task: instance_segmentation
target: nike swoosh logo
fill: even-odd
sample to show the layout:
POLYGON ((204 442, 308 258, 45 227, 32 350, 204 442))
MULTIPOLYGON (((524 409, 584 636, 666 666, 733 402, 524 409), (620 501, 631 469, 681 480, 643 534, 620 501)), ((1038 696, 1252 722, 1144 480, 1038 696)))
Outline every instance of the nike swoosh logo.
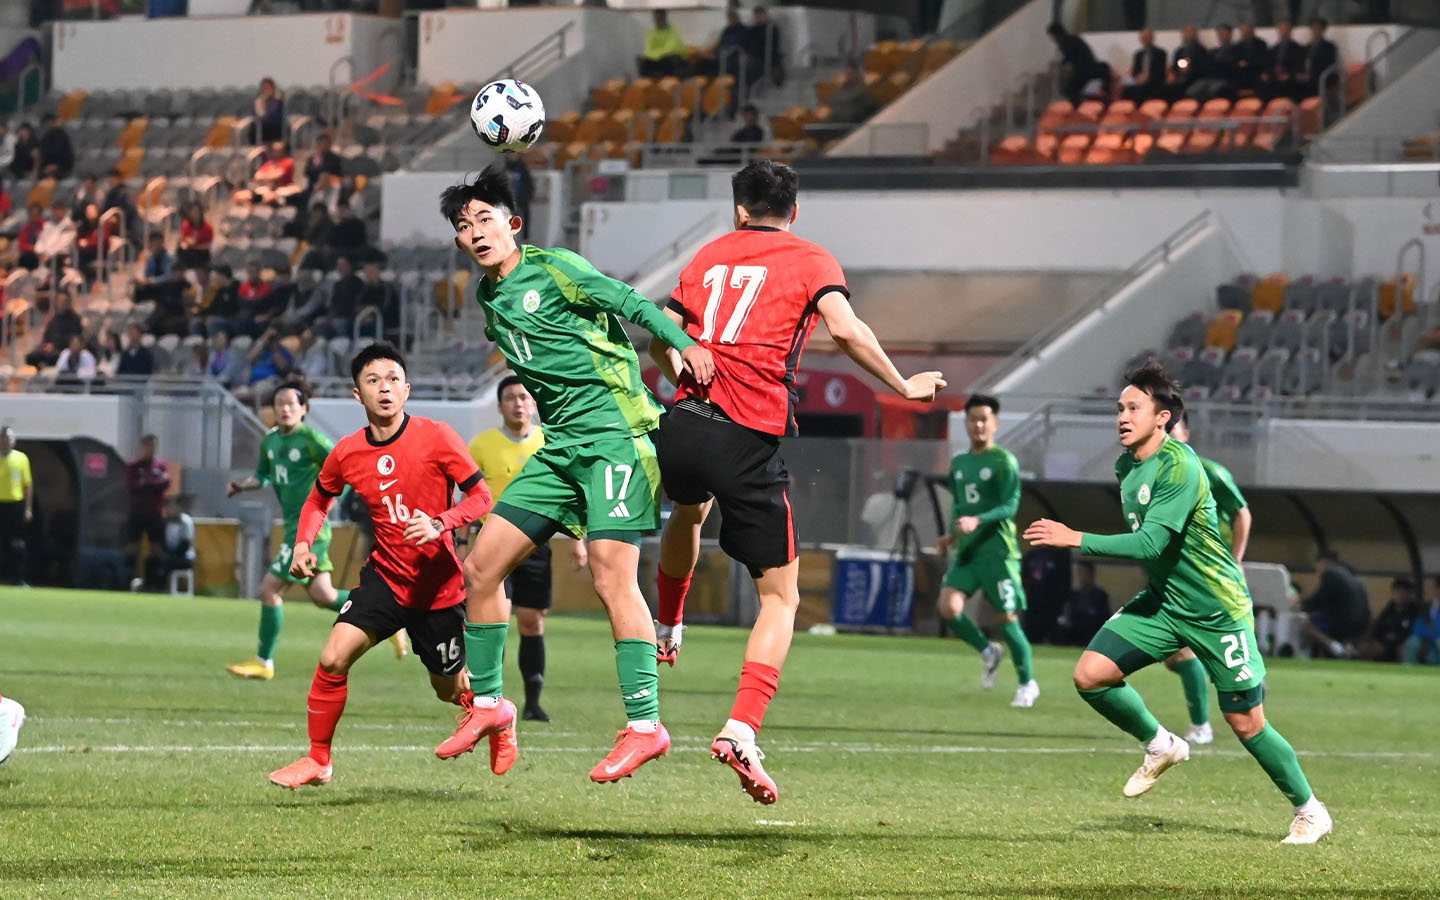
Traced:
POLYGON ((629 759, 634 755, 634 751, 631 751, 619 762, 612 766, 606 766, 605 769, 606 774, 614 774, 622 769, 629 759))
POLYGON ((388 490, 392 486, 399 480, 397 479, 392 479, 390 482, 381 481, 378 488, 382 491, 388 490))

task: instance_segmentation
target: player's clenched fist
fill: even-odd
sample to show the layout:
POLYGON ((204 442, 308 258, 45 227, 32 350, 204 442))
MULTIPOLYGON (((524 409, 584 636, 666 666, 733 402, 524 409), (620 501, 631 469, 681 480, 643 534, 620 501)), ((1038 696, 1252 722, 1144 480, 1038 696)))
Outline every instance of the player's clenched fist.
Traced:
POLYGON ((947 387, 947 382, 940 371, 929 371, 916 374, 905 380, 903 396, 907 399, 929 402, 934 400, 938 391, 947 387))
POLYGON ((289 572, 294 577, 300 579, 310 579, 317 574, 318 561, 315 553, 311 551, 309 543, 296 543, 289 572))
POLYGON ((407 524, 403 537, 406 541, 414 543, 418 546, 422 546, 439 538, 444 531, 439 520, 431 517, 417 508, 407 524))

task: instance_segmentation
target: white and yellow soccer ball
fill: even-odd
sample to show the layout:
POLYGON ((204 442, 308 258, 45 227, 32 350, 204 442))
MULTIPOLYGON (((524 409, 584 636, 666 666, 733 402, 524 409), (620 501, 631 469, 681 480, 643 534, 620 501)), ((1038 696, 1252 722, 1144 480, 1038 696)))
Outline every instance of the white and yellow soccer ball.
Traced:
POLYGON ((486 85, 477 93, 471 105, 470 116, 473 129, 482 142, 502 152, 518 152, 528 149, 539 140, 545 123, 545 113, 543 103, 537 91, 525 83, 511 79, 503 79, 486 85))

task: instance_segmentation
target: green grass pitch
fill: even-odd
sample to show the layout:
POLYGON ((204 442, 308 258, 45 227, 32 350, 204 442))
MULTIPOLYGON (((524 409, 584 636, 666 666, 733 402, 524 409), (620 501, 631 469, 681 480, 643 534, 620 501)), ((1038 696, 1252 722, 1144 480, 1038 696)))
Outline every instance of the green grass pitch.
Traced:
MULTIPOLYGON (((505 778, 491 776, 482 753, 440 763, 432 750, 452 730, 454 709, 435 701, 418 660, 396 661, 384 645, 357 665, 335 746, 336 775, 331 785, 292 792, 269 785, 265 775, 306 750, 305 694, 330 617, 302 602, 289 603, 274 682, 239 682, 222 669, 253 652, 257 605, 233 601, 33 590, 0 592, 0 690, 29 709, 19 751, 0 771, 0 897, 483 897, 674 898, 678 897, 1241 898, 1440 898, 1440 670, 1350 663, 1273 662, 1269 687, 1271 721, 1294 743, 1337 831, 1317 847, 1281 847, 1290 808, 1228 732, 1164 778, 1147 797, 1125 801, 1120 787, 1142 757, 1137 745, 1087 709, 1068 684, 1076 649, 1039 648, 1036 661, 1043 694, 1032 711, 1008 708, 1015 677, 1007 662, 997 691, 979 690, 977 655, 956 640, 799 635, 761 740, 782 797, 773 807, 755 805, 706 751, 731 702, 745 634, 735 629, 689 630, 679 668, 662 670, 662 715, 676 742, 672 753, 617 786, 592 785, 585 774, 607 749, 622 718, 607 625, 592 619, 556 618, 549 625, 548 725, 521 723, 521 760, 505 778)), ((1186 718, 1178 679, 1157 666, 1132 679, 1165 724, 1180 730, 1186 718)), ((512 646, 506 684, 519 696, 512 646)))

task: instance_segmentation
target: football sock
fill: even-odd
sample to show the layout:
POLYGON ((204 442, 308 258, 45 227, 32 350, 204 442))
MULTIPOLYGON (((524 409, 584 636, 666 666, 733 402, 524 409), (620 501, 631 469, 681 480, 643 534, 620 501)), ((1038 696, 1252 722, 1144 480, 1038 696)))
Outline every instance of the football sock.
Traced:
POLYGON ((543 688, 546 659, 545 643, 543 635, 527 636, 521 634, 519 648, 518 663, 524 684, 525 696, 525 705, 529 707, 537 705, 543 688))
POLYGON ((1159 734, 1160 725, 1146 707, 1138 692, 1122 681, 1118 684, 1093 690, 1077 690, 1081 697, 1093 708, 1114 725, 1143 743, 1147 743, 1159 734))
POLYGON ((1196 658, 1176 663, 1175 670, 1181 679, 1191 724, 1197 726, 1209 724, 1209 705, 1206 674, 1203 664, 1196 658))
POLYGON ((1018 676, 1019 683, 1025 684, 1033 680, 1032 667, 1032 651, 1031 646, 1019 621, 1005 621, 1000 629, 1003 638, 1011 653, 1013 662, 1018 676))
POLYGON ((464 639, 467 663, 470 674, 470 688, 476 697, 497 697, 502 693, 503 681, 503 657, 509 622, 495 623, 466 623, 464 627, 464 639))
POLYGON ((345 707, 347 696, 347 675, 330 675, 318 666, 307 699, 308 729, 311 745, 309 756, 321 765, 329 765, 331 761, 331 744, 336 727, 345 707))
POLYGON ((947 624, 955 636, 971 646, 978 651, 984 651, 988 645, 988 641, 973 621, 963 614, 947 620, 947 624))
POLYGON ((351 591, 348 589, 342 589, 337 591, 337 598, 329 604, 328 609, 336 612, 340 612, 349 598, 351 591))
POLYGON ((637 639, 626 639, 615 642, 616 667, 627 720, 654 720, 659 718, 658 676, 656 656, 656 646, 653 642, 637 639))
POLYGON ((745 661, 742 666, 737 694, 730 715, 730 719, 743 723, 754 731, 758 732, 769 704, 777 689, 780 669, 759 662, 745 661))
POLYGON ((1302 807, 1312 799, 1313 793, 1300 765, 1294 749, 1282 735, 1267 723, 1259 733, 1250 738, 1240 741, 1246 750, 1253 756, 1275 785, 1290 801, 1294 807, 1302 807))
POLYGON ((257 657, 262 660, 274 660, 275 650, 282 627, 284 614, 283 603, 272 606, 262 604, 258 636, 257 657))
POLYGON ((673 626, 683 622, 683 607, 693 575, 693 571, 680 578, 676 578, 667 574, 662 570, 657 570, 658 621, 664 625, 673 626))

